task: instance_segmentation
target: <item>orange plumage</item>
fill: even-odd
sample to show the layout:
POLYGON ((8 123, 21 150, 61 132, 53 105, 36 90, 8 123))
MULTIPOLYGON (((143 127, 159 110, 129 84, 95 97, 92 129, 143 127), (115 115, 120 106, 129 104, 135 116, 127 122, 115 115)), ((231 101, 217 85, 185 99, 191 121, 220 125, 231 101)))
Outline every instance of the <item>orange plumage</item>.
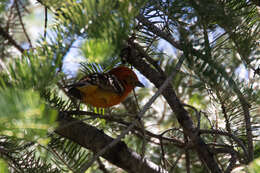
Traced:
POLYGON ((71 85, 68 93, 73 96, 79 99, 83 102, 91 105, 96 107, 100 107, 104 108, 113 106, 123 101, 128 95, 136 86, 143 87, 143 85, 138 79, 136 75, 132 70, 128 68, 123 66, 119 66, 111 70, 107 73, 96 73, 90 74, 84 77, 75 84, 71 85))

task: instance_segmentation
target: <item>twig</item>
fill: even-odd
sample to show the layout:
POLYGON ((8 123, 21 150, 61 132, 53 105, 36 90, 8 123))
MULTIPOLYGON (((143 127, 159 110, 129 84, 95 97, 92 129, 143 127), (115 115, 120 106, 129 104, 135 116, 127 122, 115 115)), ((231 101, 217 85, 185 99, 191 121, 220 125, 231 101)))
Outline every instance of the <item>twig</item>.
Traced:
MULTIPOLYGON (((70 115, 85 115, 90 116, 93 118, 97 118, 104 119, 108 121, 116 122, 125 126, 129 126, 132 124, 130 123, 125 121, 119 118, 114 118, 117 117, 125 117, 121 115, 117 115, 117 114, 113 116, 111 115, 102 115, 91 112, 81 111, 77 110, 79 111, 65 111, 61 112, 70 115)), ((161 138, 166 141, 173 143, 176 146, 180 148, 182 148, 184 147, 184 143, 181 141, 177 139, 171 138, 163 137, 164 132, 158 135, 144 129, 139 128, 141 127, 136 126, 134 129, 143 134, 143 130, 145 130, 145 134, 152 138, 161 139, 161 138)), ((165 132, 172 130, 174 129, 170 129, 165 132)), ((139 135, 142 136, 144 135, 139 135)))
POLYGON ((24 53, 24 49, 13 39, 11 35, 8 35, 10 34, 6 31, 5 30, 5 29, 0 26, 0 35, 2 35, 7 41, 8 39, 9 44, 10 43, 16 48, 23 54, 24 53))
MULTIPOLYGON (((232 149, 232 147, 228 148, 229 146, 228 147, 224 146, 223 147, 225 148, 216 148, 212 149, 214 153, 228 153, 232 156, 231 157, 229 161, 229 164, 225 171, 223 172, 226 173, 230 173, 235 166, 236 166, 236 162, 238 158, 239 153, 232 149)), ((224 171, 224 168, 223 169, 224 171)))
MULTIPOLYGON (((220 101, 220 103, 223 115, 224 115, 225 120, 225 124, 227 132, 231 133, 230 134, 232 133, 231 128, 231 126, 228 114, 227 113, 227 109, 225 103, 225 99, 221 99, 223 98, 221 97, 219 91, 216 91, 216 94, 218 98, 220 101)), ((233 146, 233 142, 231 140, 231 142, 233 146)))
POLYGON ((175 39, 172 37, 173 36, 162 31, 154 25, 147 19, 142 15, 138 15, 137 18, 138 20, 146 26, 147 26, 149 30, 153 32, 155 34, 159 36, 167 41, 171 44, 178 49, 182 49, 181 48, 180 44, 173 40, 175 39))
POLYGON ((48 9, 45 5, 44 10, 45 8, 45 18, 44 31, 44 39, 46 40, 47 33, 47 29, 48 15, 48 9))
POLYGON ((181 158, 183 154, 183 152, 181 153, 180 154, 174 163, 169 172, 170 173, 171 173, 175 170, 174 169, 181 158))
POLYGON ((134 99, 135 97, 135 103, 139 112, 141 111, 140 107, 138 103, 137 95, 136 94, 135 89, 133 89, 134 99))
POLYGON ((159 135, 162 136, 170 131, 178 130, 183 133, 180 129, 176 128, 170 128, 172 129, 168 129, 164 131, 159 135))
POLYGON ((73 168, 70 167, 70 165, 68 165, 66 161, 65 162, 64 157, 63 159, 61 155, 60 157, 60 154, 56 152, 57 151, 51 148, 51 150, 50 148, 51 152, 55 155, 53 156, 57 156, 55 157, 60 160, 65 166, 66 164, 66 166, 69 170, 73 172, 74 171, 73 168))
POLYGON ((99 165, 99 169, 103 171, 103 173, 109 173, 109 172, 106 168, 105 166, 100 159, 99 157, 97 160, 97 161, 99 165))
POLYGON ((245 156, 248 156, 248 152, 246 147, 242 141, 234 135, 230 133, 222 131, 216 130, 208 130, 200 129, 200 134, 207 133, 211 134, 215 134, 227 136, 231 138, 243 149, 245 156))
POLYGON ((235 166, 236 165, 237 157, 235 154, 231 154, 231 157, 229 161, 229 164, 224 173, 230 173, 235 166))
POLYGON ((201 116, 201 112, 196 109, 196 108, 192 106, 187 104, 183 104, 183 106, 188 107, 194 110, 196 115, 197 121, 197 129, 200 129, 200 124, 201 116))
MULTIPOLYGON (((163 91, 169 84, 172 79, 180 68, 184 60, 184 57, 182 57, 178 62, 175 69, 173 71, 170 76, 166 79, 162 85, 158 90, 150 99, 144 106, 142 110, 138 113, 137 117, 141 119, 142 117, 145 113, 150 107, 151 105, 156 99, 163 91)), ((82 167, 80 170, 81 173, 83 173, 95 162, 98 157, 102 155, 110 148, 117 144, 129 131, 135 127, 136 123, 138 123, 139 119, 137 119, 125 130, 115 139, 108 145, 97 153, 89 162, 82 166, 82 167)))
POLYGON ((163 142, 162 135, 160 139, 161 155, 161 160, 165 169, 167 169, 166 165, 167 166, 166 164, 165 155, 163 142))
MULTIPOLYGON (((144 158, 146 149, 145 149, 147 142, 145 137, 146 135, 144 125, 141 119, 139 119, 139 120, 138 124, 139 123, 142 130, 142 134, 143 138, 141 150, 141 157, 143 161, 144 158)), ((133 92, 135 100, 135 103, 139 112, 141 111, 140 107, 138 103, 137 96, 134 88, 133 92)), ((140 168, 141 170, 141 162, 139 166, 140 168)))
POLYGON ((30 47, 31 48, 32 48, 32 44, 30 39, 25 28, 22 18, 19 7, 18 0, 13 1, 15 2, 16 9, 18 14, 19 20, 22 27, 24 33, 29 43, 30 47))

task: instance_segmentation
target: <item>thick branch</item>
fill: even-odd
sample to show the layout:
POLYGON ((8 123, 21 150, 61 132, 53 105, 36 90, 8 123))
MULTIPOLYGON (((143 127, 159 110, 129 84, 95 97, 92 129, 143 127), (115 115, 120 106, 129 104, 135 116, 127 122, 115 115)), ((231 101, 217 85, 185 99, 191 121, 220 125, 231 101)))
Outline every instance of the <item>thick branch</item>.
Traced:
MULTIPOLYGON (((205 143, 199 135, 197 130, 194 125, 187 111, 183 107, 180 101, 177 97, 170 83, 162 93, 165 98, 170 106, 177 117, 178 121, 182 127, 185 133, 191 140, 194 145, 194 147, 198 154, 200 159, 202 160, 211 172, 216 173, 221 172, 220 168, 215 160, 213 155, 210 151, 209 147, 205 143)), ((163 84, 166 79, 165 75, 159 73, 148 64, 141 58, 145 56, 145 53, 141 47, 137 44, 131 42, 128 47, 124 50, 126 54, 123 54, 127 61, 131 64, 143 74, 147 78, 158 88, 163 84)))
MULTIPOLYGON (((218 66, 223 69, 220 71, 223 76, 228 82, 230 86, 236 94, 239 100, 242 107, 244 118, 246 130, 246 135, 248 143, 248 163, 253 160, 254 155, 253 138, 251 122, 250 112, 249 110, 250 106, 247 100, 237 86, 236 82, 230 77, 229 76, 221 65, 215 65, 218 66)), ((239 44, 238 38, 239 38, 243 37, 239 31, 239 33, 234 31, 238 24, 239 26, 240 24, 240 19, 238 20, 233 20, 234 24, 230 25, 226 25, 225 23, 219 22, 219 20, 216 20, 219 26, 221 26, 230 36, 230 38, 234 43, 237 51, 244 62, 244 63, 255 71, 255 68, 251 65, 249 60, 248 57, 249 56, 248 52, 244 50, 244 45, 239 44)), ((206 57, 197 51, 193 49, 191 49, 191 51, 207 62, 207 61, 212 63, 210 64, 214 64, 214 61, 206 57)), ((197 0, 192 3, 196 10, 197 7, 197 11, 202 11, 199 9, 203 9, 203 6, 199 0, 197 0)), ((256 5, 260 5, 260 1, 253 0, 253 1, 256 5)), ((223 11, 223 15, 227 18, 231 17, 223 11)), ((252 43, 247 43, 250 44, 252 43)))
POLYGON ((141 22, 152 32, 156 35, 167 41, 173 46, 183 51, 189 51, 186 53, 190 53, 202 59, 206 62, 210 64, 214 64, 217 67, 223 69, 219 71, 222 75, 228 82, 229 85, 237 95, 238 98, 242 107, 244 114, 246 129, 248 144, 248 153, 247 157, 248 161, 249 162, 253 160, 253 137, 251 123, 249 109, 250 105, 247 102, 240 90, 237 86, 235 81, 231 78, 229 76, 222 66, 217 64, 212 60, 208 58, 204 55, 198 51, 193 48, 190 43, 186 43, 185 48, 180 43, 176 42, 172 36, 162 31, 156 26, 142 15, 140 15, 136 18, 141 22))
MULTIPOLYGON (((55 131, 56 133, 69 139, 90 150, 96 153, 103 149, 106 146, 111 143, 114 139, 105 134, 104 132, 92 126, 86 124, 73 118, 65 116, 58 122, 60 123, 59 127, 55 131)), ((106 153, 101 156, 113 164, 125 170, 130 173, 142 172, 143 173, 154 173, 167 172, 160 168, 160 167, 149 161, 141 159, 141 156, 134 152, 129 149, 124 142, 120 142, 105 152, 106 153)))
POLYGON ((120 135, 108 145, 102 149, 102 150, 95 154, 95 156, 87 163, 82 167, 81 172, 84 173, 92 164, 100 156, 104 154, 108 149, 113 147, 114 146, 118 143, 119 143, 121 139, 125 137, 136 125, 137 122, 138 124, 139 119, 141 119, 145 113, 150 107, 154 102, 161 94, 166 88, 172 79, 175 75, 178 70, 181 66, 184 59, 185 58, 181 58, 176 65, 176 67, 172 72, 167 79, 164 80, 164 81, 158 89, 157 91, 149 100, 143 107, 137 115, 138 119, 134 120, 131 124, 131 125, 127 127, 128 128, 123 131, 122 131, 120 135))

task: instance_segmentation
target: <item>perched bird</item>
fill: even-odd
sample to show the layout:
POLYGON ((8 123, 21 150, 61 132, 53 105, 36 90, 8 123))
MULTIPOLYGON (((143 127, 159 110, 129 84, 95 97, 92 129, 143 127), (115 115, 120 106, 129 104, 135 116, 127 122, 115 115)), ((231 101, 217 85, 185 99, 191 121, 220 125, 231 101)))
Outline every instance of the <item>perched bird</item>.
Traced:
POLYGON ((113 106, 123 101, 127 96, 136 86, 141 87, 145 87, 138 79, 136 74, 132 70, 124 66, 120 66, 113 69, 106 73, 96 73, 90 74, 86 76, 81 79, 76 83, 71 85, 70 86, 68 93, 73 96, 85 103, 96 107, 105 108, 113 106))

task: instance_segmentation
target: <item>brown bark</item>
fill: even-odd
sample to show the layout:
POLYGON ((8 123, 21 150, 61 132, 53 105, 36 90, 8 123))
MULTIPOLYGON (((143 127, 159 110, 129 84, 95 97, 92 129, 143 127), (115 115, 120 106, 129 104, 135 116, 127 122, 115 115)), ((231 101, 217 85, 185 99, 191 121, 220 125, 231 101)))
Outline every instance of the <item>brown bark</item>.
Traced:
MULTIPOLYGON (((197 151, 198 155, 201 160, 207 167, 212 173, 220 173, 221 171, 215 159, 213 154, 210 152, 210 148, 206 145, 202 138, 200 137, 198 132, 194 125, 192 120, 190 116, 183 106, 179 99, 177 97, 171 85, 168 85, 162 94, 167 101, 170 106, 172 110, 175 114, 186 135, 187 135, 192 142, 195 150, 197 151)), ((122 56, 148 79, 158 88, 161 86, 166 79, 166 75, 159 73, 141 58, 146 56, 145 53, 139 45, 132 42, 130 42, 128 47, 123 50, 122 56)))
MULTIPOLYGON (((65 115, 59 121, 60 125, 55 131, 56 133, 77 143, 83 147, 88 149, 96 153, 111 143, 114 139, 105 134, 104 132, 96 128, 85 123, 65 115)), ((139 155, 127 147, 127 146, 124 142, 120 142, 105 152, 102 156, 106 160, 130 173, 138 173, 136 172, 145 173, 161 173, 166 171, 161 168, 153 163, 147 160, 142 160, 140 155, 139 155)))

